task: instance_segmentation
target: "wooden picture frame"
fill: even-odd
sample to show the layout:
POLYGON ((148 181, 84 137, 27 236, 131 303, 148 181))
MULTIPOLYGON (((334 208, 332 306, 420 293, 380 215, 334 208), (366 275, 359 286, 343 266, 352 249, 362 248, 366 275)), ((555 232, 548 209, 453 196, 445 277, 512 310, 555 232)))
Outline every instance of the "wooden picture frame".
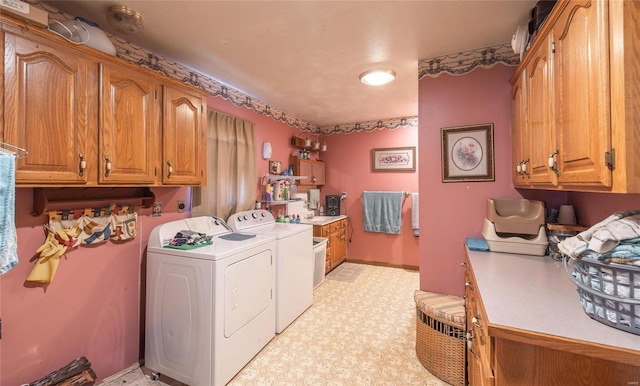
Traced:
POLYGON ((441 128, 442 164, 442 182, 450 182, 495 181, 494 166, 493 123, 445 128, 441 128))
POLYGON ((412 147, 375 148, 371 152, 372 172, 387 172, 410 171, 416 171, 416 146, 412 147))
POLYGON ((280 175, 282 171, 282 166, 280 161, 269 161, 269 173, 272 174, 276 175, 280 175))

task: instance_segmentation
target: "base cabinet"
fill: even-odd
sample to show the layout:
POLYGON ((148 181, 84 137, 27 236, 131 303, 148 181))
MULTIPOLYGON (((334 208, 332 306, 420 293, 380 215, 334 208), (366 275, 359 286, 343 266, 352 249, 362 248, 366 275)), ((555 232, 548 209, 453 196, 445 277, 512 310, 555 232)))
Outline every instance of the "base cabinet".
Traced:
POLYGON ((345 218, 320 226, 318 225, 314 225, 314 237, 323 237, 328 238, 326 253, 325 268, 325 275, 347 259, 346 237, 347 219, 345 218))
MULTIPOLYGON (((635 385, 640 383, 640 365, 637 359, 640 353, 631 351, 624 352, 585 341, 492 324, 484 306, 481 291, 477 284, 468 254, 466 258, 465 288, 467 320, 468 354, 467 366, 469 385, 474 386, 553 386, 576 385, 598 386, 605 385, 635 385)), ((498 293, 499 299, 492 298, 494 304, 498 301, 502 304, 506 303, 504 298, 509 296, 508 290, 503 294, 489 291, 495 297, 498 293)), ((629 339, 635 339, 635 335, 629 334, 629 339)), ((514 282, 515 287, 523 283, 514 282)))

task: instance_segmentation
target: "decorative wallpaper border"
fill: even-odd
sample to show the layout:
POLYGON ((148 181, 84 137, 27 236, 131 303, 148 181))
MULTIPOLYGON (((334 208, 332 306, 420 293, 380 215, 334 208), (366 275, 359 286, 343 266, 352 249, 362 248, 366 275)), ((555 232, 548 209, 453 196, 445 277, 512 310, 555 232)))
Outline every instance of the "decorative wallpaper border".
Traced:
POLYGON ((476 49, 448 55, 427 59, 419 60, 418 73, 418 80, 427 76, 432 77, 436 77, 443 73, 447 73, 453 75, 463 75, 468 73, 479 67, 487 69, 491 68, 497 64, 502 63, 509 66, 517 66, 520 61, 519 54, 514 53, 510 43, 506 43, 485 48, 476 49))
MULTIPOLYGON (((289 115, 277 108, 243 93, 183 65, 166 59, 118 37, 105 32, 115 46, 117 56, 128 61, 161 73, 172 79, 195 86, 208 92, 211 96, 223 98, 232 102, 235 106, 248 108, 259 114, 268 116, 274 120, 285 123, 304 132, 328 135, 340 133, 345 134, 363 131, 368 132, 385 129, 393 130, 402 127, 418 127, 418 116, 391 118, 373 121, 358 122, 334 125, 325 125, 319 126, 289 115)), ((510 45, 505 44, 478 50, 474 50, 452 55, 419 61, 419 80, 426 76, 436 77, 443 72, 459 75, 465 74, 479 66, 489 68, 499 62, 511 65, 517 65, 519 61, 519 56, 509 55, 510 45)), ((48 12, 51 18, 61 21, 71 19, 76 16, 67 14, 50 5, 39 0, 22 0, 48 12)))

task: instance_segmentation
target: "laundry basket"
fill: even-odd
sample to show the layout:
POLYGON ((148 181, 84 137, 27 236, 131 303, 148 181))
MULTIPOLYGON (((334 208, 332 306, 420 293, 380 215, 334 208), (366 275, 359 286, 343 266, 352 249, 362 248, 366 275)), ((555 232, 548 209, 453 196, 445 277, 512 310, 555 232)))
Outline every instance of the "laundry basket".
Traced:
POLYGON ((627 264, 606 263, 590 258, 582 257, 574 260, 572 258, 573 272, 569 266, 569 258, 563 259, 564 270, 571 281, 578 287, 577 291, 580 297, 579 301, 585 313, 595 320, 614 328, 635 334, 640 336, 640 267, 627 264))
POLYGON ((456 296, 420 291, 415 291, 414 296, 416 304, 416 354, 422 365, 434 375, 446 382, 456 386, 466 385, 466 325, 464 299, 456 296))

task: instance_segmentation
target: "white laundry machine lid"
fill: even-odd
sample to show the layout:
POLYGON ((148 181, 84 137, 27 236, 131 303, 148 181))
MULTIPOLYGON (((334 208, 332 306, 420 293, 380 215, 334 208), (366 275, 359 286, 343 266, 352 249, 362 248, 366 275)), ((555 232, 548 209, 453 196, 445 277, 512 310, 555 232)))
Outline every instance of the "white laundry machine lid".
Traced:
POLYGON ((274 236, 237 232, 232 232, 224 221, 214 216, 201 216, 203 217, 190 218, 178 220, 159 225, 151 232, 148 245, 148 251, 158 253, 210 260, 219 260, 274 241, 274 236), (177 249, 167 247, 177 232, 188 230, 203 233, 212 237, 212 244, 191 249, 177 249))

